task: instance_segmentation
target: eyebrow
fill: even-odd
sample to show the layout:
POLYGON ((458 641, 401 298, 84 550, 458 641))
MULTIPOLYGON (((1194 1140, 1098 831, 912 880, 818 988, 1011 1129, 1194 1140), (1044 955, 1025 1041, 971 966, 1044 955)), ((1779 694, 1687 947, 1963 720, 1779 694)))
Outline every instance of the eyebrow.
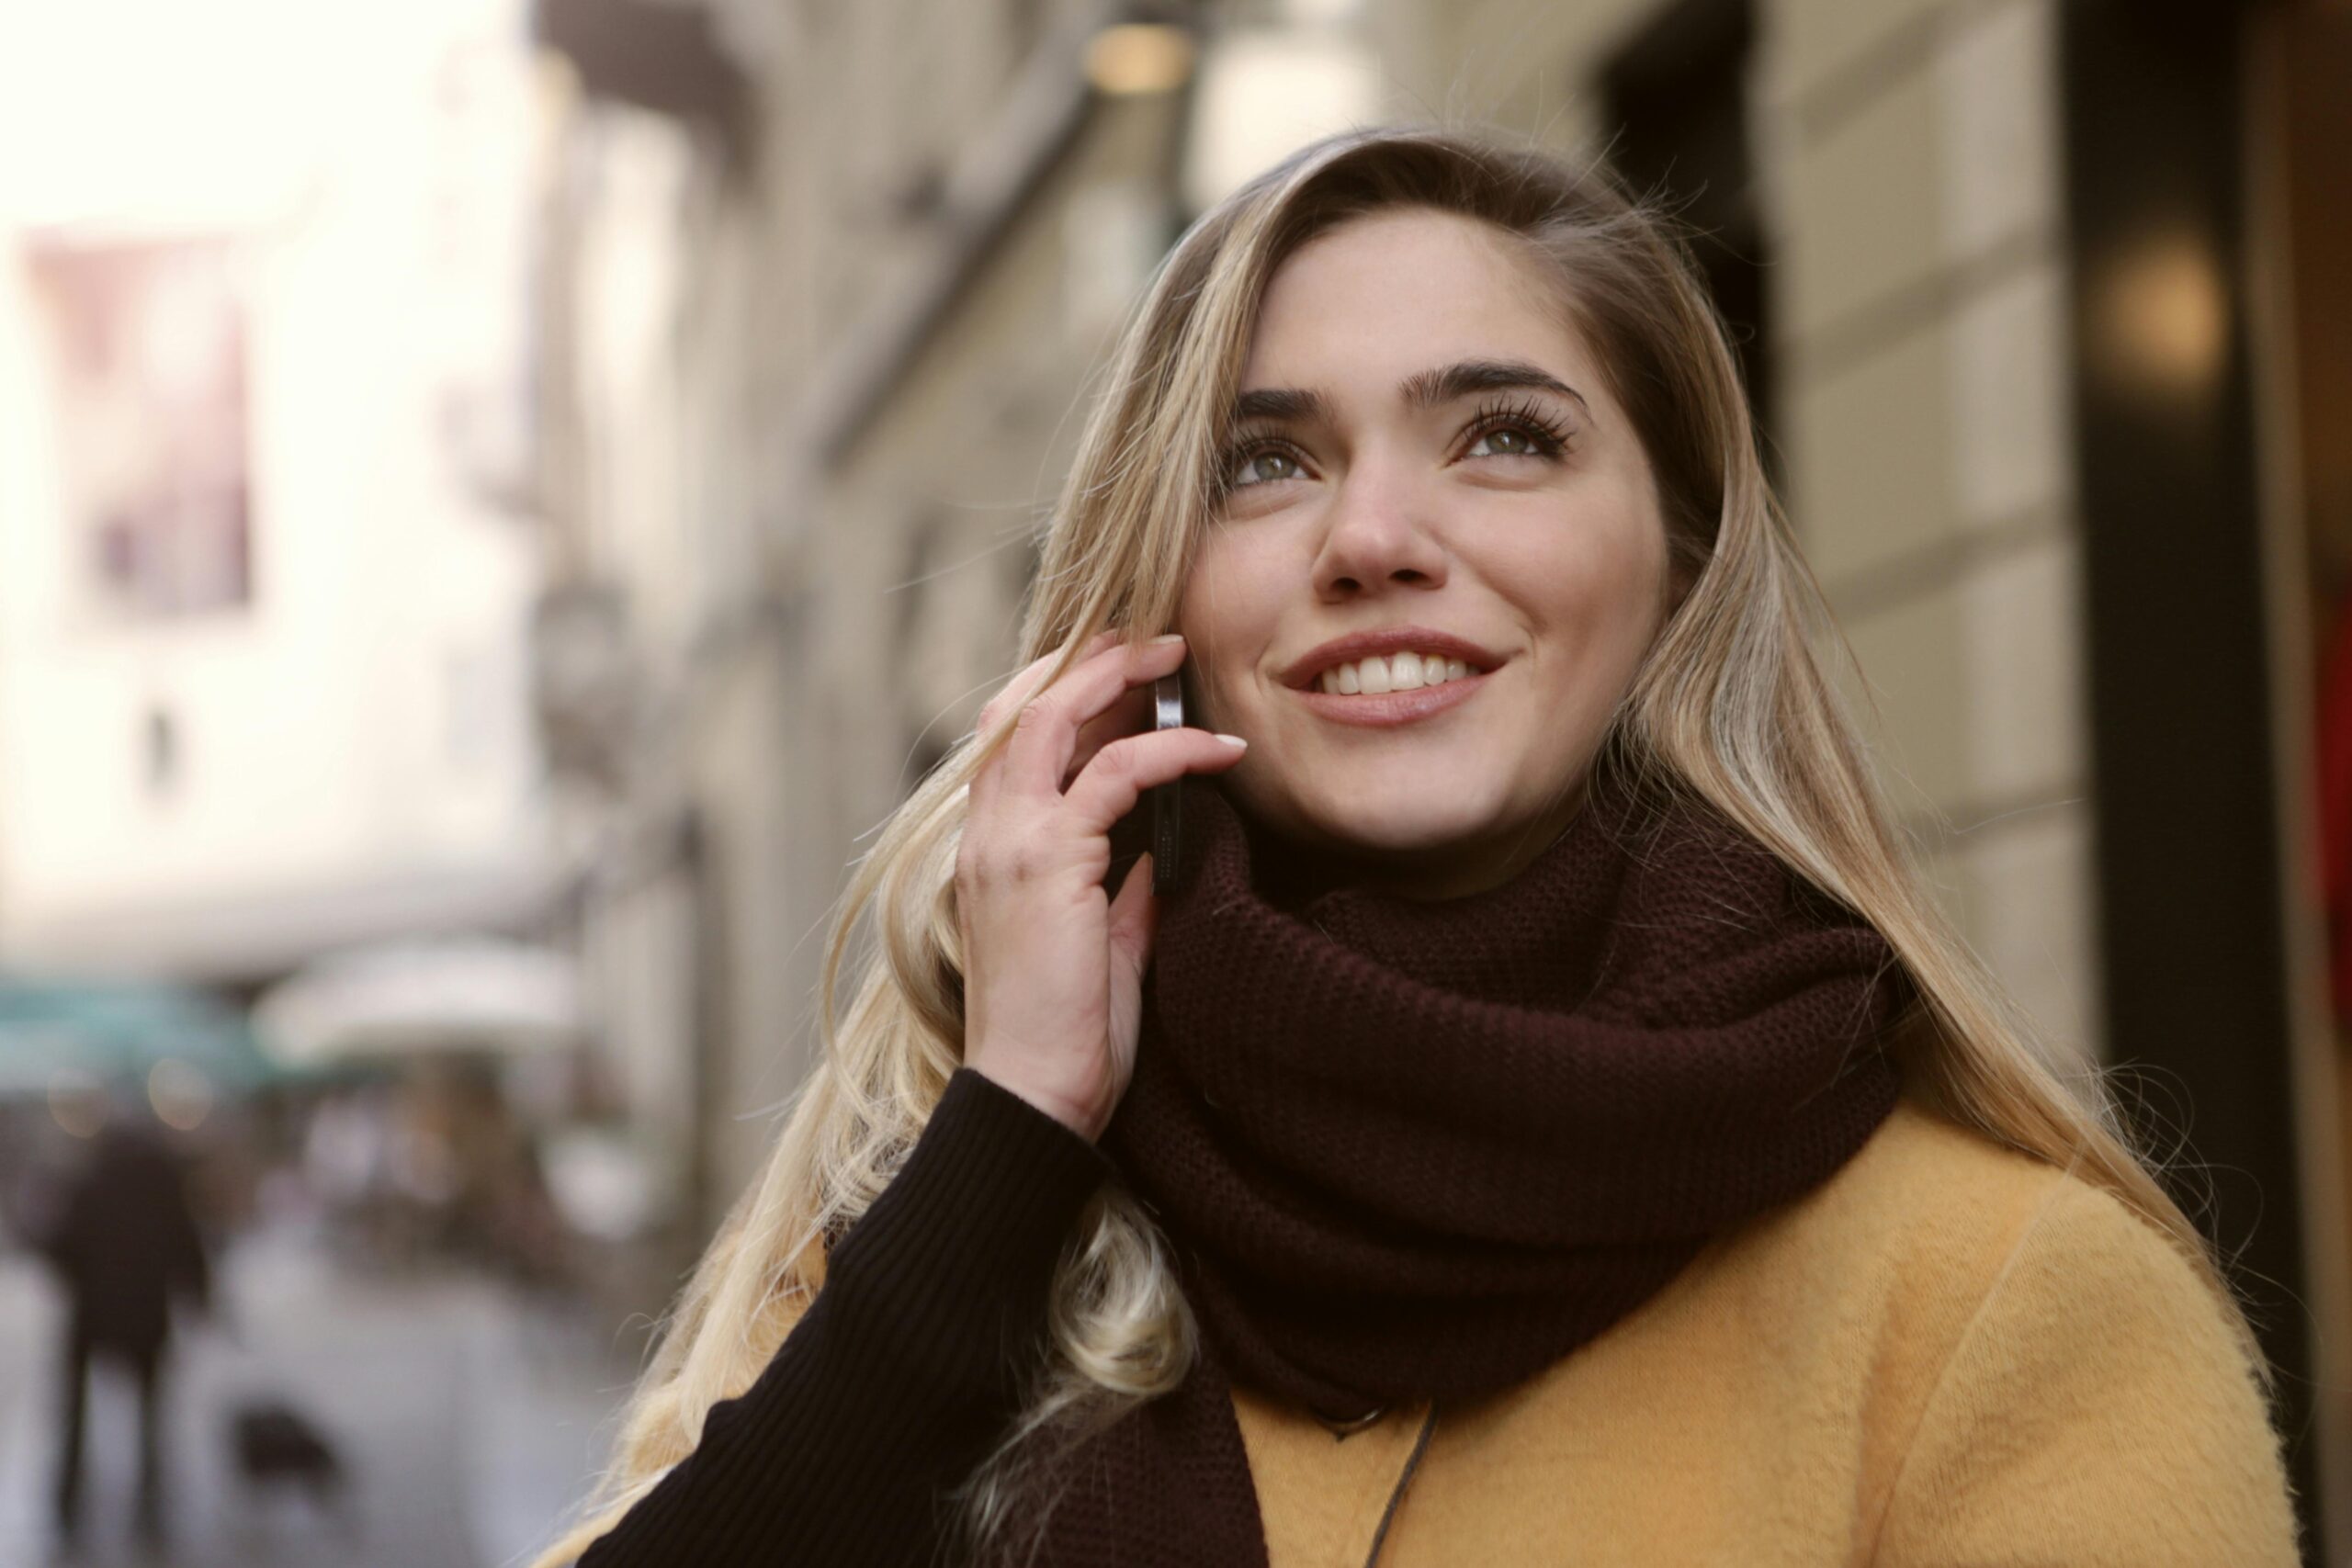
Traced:
MULTIPOLYGON (((1520 360, 1472 359, 1408 376, 1397 389, 1408 406, 1426 411, 1476 393, 1509 389, 1539 390, 1572 400, 1589 412, 1589 406, 1580 392, 1534 364, 1520 360)), ((1236 399, 1231 423, 1332 423, 1334 411, 1328 396, 1308 389, 1270 388, 1245 391, 1236 399)))

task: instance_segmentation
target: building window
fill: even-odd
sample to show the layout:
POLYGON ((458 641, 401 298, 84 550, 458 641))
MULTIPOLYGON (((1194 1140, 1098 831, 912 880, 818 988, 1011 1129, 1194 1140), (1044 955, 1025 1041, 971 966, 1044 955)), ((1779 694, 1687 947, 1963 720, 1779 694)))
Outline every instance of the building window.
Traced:
POLYGON ((172 619, 243 606, 253 592, 245 322, 230 244, 178 241, 149 243, 35 243, 29 258, 37 308, 50 341, 54 430, 62 499, 83 581, 74 596, 111 620, 172 619))

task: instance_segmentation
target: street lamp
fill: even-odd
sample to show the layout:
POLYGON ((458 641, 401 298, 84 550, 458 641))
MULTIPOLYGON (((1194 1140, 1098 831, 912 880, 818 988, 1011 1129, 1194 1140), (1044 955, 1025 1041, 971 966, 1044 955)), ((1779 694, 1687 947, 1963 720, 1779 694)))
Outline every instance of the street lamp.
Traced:
POLYGON ((1089 41, 1084 63, 1088 81, 1099 92, 1109 96, 1128 96, 1170 92, 1183 85, 1191 77, 1195 59, 1195 46, 1190 30, 1169 22, 1125 22, 1103 28, 1089 41))

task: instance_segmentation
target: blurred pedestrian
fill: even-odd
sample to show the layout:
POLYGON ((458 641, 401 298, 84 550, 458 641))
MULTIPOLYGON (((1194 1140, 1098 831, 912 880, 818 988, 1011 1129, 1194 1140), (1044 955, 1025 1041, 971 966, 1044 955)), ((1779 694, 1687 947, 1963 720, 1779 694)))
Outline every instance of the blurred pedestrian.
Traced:
POLYGON ((141 1538, 153 1543, 163 1537, 164 1490, 163 1410, 175 1297, 202 1312, 210 1304, 210 1270, 206 1247, 187 1196, 185 1168, 145 1116, 120 1111, 95 1134, 86 1162, 68 1179, 40 1247, 60 1276, 69 1304, 59 1364, 61 1422, 55 1502, 60 1536, 69 1543, 79 1533, 86 1388, 94 1361, 112 1361, 130 1373, 139 1393, 140 1461, 135 1524, 141 1538))

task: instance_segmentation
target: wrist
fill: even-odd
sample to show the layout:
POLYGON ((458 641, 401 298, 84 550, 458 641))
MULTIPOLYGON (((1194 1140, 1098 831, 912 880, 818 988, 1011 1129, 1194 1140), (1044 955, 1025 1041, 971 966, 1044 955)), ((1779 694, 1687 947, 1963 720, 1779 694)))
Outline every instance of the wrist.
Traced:
POLYGON ((1008 1071, 1001 1064, 967 1055, 965 1065, 1091 1143, 1097 1142, 1109 1119, 1107 1111, 1098 1109, 1086 1096, 1074 1095, 1014 1070, 1008 1071))

